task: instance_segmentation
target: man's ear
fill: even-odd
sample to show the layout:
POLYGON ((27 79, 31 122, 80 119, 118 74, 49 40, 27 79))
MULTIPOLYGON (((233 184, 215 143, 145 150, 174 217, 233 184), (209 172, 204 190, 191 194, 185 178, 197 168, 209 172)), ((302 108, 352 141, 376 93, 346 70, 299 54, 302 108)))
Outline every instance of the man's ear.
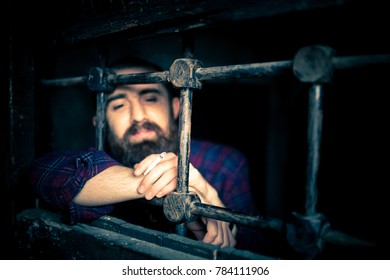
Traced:
POLYGON ((174 118, 177 119, 178 117, 179 112, 180 108, 180 99, 178 97, 174 97, 172 100, 172 105, 174 118))
POLYGON ((93 116, 92 121, 93 126, 96 127, 96 116, 93 116))

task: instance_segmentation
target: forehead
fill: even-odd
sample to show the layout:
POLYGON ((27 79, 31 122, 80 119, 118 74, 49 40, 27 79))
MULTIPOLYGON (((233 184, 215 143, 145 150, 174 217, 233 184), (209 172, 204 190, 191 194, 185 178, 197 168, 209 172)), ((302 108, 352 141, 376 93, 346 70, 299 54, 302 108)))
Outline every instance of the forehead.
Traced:
MULTIPOLYGON (((164 85, 160 83, 154 83, 150 84, 127 84, 118 86, 114 91, 115 92, 110 93, 109 96, 115 95, 120 93, 123 92, 135 92, 141 94, 141 93, 154 92, 159 92, 161 95, 168 96, 168 91, 164 85)), ((115 69, 115 71, 118 75, 133 74, 145 73, 150 72, 154 72, 155 70, 151 68, 143 67, 127 67, 125 68, 115 69)))
POLYGON ((121 67, 117 69, 114 68, 114 70, 117 74, 121 75, 122 74, 133 74, 142 73, 153 72, 157 71, 153 69, 148 67, 136 66, 130 66, 128 67, 121 67))

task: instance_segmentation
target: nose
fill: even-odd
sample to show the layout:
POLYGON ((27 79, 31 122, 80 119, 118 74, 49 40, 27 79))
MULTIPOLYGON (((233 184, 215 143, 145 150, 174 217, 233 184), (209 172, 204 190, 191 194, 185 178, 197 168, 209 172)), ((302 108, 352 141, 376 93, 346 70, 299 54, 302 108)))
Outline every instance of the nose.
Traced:
POLYGON ((136 121, 140 122, 143 121, 146 115, 144 108, 140 102, 136 101, 135 102, 133 101, 130 107, 130 112, 132 121, 136 121))

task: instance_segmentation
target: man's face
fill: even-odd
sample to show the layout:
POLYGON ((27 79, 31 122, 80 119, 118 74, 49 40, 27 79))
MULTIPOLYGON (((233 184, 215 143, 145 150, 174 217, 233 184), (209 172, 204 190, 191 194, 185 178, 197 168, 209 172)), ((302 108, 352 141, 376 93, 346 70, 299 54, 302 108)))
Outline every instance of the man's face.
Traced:
MULTIPOLYGON (((113 157, 123 164, 131 167, 147 156, 152 153, 160 153, 164 151, 171 151, 176 152, 177 140, 177 126, 174 119, 178 116, 179 102, 177 98, 171 103, 167 90, 162 84, 132 84, 117 87, 115 91, 108 95, 106 105, 107 137, 109 148, 113 157)), ((117 71, 118 74, 126 74, 143 73, 146 69, 136 68, 117 71)))

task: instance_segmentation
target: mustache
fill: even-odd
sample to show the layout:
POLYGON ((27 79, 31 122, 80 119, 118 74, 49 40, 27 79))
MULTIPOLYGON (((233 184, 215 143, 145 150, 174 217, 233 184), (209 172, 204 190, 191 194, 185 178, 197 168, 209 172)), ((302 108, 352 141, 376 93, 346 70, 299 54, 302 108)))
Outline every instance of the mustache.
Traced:
POLYGON ((158 126, 155 124, 148 121, 144 121, 146 122, 134 122, 128 129, 125 134, 125 136, 129 136, 133 135, 137 133, 141 130, 143 129, 146 130, 151 130, 157 132, 160 130, 158 126))

